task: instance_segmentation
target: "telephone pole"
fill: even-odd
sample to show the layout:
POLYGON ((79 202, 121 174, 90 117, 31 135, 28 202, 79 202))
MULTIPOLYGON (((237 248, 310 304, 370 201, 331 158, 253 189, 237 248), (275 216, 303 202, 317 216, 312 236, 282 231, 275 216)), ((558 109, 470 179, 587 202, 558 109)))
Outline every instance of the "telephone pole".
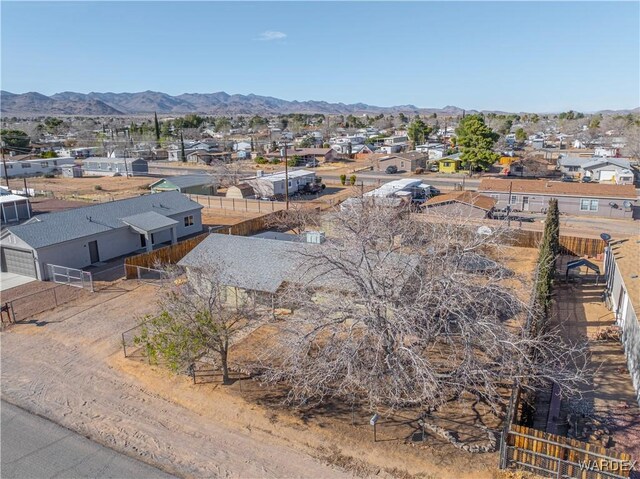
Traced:
POLYGON ((286 210, 290 209, 289 208, 289 196, 288 175, 288 161, 287 150, 288 146, 286 140, 284 143, 284 151, 285 173, 285 192, 286 210))

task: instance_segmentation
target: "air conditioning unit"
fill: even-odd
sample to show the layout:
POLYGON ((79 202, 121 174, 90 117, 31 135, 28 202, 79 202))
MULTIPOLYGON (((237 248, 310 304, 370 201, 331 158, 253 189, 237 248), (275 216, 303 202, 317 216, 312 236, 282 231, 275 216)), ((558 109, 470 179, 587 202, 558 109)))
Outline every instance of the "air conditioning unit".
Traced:
POLYGON ((316 244, 321 244, 325 242, 325 232, 317 231, 309 231, 307 232, 306 233, 306 241, 307 243, 316 244))

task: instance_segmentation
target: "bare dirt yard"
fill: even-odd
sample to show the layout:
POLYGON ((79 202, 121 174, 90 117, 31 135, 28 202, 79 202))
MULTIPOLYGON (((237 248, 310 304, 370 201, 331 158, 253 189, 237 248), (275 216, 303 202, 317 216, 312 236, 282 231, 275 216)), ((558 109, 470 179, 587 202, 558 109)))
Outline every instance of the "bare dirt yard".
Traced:
MULTIPOLYGON (((346 477, 487 478, 500 477, 496 471, 497 453, 471 454, 457 449, 428 431, 424 439, 414 416, 399 414, 383 416, 378 425, 378 441, 374 443, 368 421, 370 414, 365 408, 354 410, 346 406, 309 411, 296 411, 283 407, 277 392, 249 379, 235 381, 233 385, 223 386, 217 383, 194 384, 189 376, 172 374, 164 368, 123 357, 121 333, 137 324, 141 315, 155 312, 157 286, 122 280, 107 288, 10 327, 0 335, 2 367, 2 398, 46 417, 101 443, 184 477, 346 477)), ((483 423, 491 429, 497 426, 497 420, 483 404, 455 401, 443 411, 440 424, 459 432, 460 438, 473 442, 486 442, 486 434, 473 425, 483 423)), ((534 250, 520 251, 513 249, 506 261, 527 275, 535 254, 534 250)), ((245 348, 258 337, 248 337, 244 342, 245 348)), ((265 346, 256 341, 255 348, 265 346)))
POLYGON ((145 177, 96 177, 66 178, 62 177, 50 178, 35 177, 28 179, 28 187, 40 191, 52 192, 57 199, 89 201, 108 201, 112 199, 121 199, 139 195, 148 191, 146 187, 156 179, 145 177))

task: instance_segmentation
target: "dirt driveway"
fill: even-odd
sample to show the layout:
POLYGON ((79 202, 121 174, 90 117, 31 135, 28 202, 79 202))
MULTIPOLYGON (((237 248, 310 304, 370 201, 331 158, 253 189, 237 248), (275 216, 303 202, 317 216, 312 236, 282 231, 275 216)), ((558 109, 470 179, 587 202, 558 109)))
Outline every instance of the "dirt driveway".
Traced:
POLYGON ((265 431, 257 429, 235 430, 174 402, 168 397, 147 388, 134 376, 126 373, 119 367, 123 361, 118 334, 136 323, 131 314, 131 304, 136 304, 136 310, 140 315, 154 310, 155 286, 122 283, 117 287, 97 293, 81 303, 68 305, 35 318, 32 323, 15 325, 1 335, 2 357, 2 398, 63 425, 101 443, 185 477, 341 477, 347 475, 288 446, 265 431))

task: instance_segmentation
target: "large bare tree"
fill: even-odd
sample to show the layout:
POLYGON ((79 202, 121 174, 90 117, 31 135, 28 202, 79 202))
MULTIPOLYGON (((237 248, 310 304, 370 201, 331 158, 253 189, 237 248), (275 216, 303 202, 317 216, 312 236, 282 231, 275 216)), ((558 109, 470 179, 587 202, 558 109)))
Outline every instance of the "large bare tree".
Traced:
POLYGON ((516 382, 532 387, 550 379, 559 383, 567 393, 574 392, 581 381, 582 348, 564 343, 556 333, 547 330, 534 337, 527 333, 528 300, 517 277, 493 258, 501 256, 503 240, 498 233, 479 230, 461 221, 425 223, 415 221, 406 210, 382 207, 364 201, 361 206, 334 213, 331 219, 330 239, 323 245, 298 252, 303 257, 300 280, 283 293, 296 312, 282 328, 277 345, 263 356, 264 380, 285 384, 289 389, 288 401, 297 405, 321 403, 330 399, 367 401, 371 408, 436 407, 464 392, 476 394, 497 410, 501 400, 501 388, 516 382))

